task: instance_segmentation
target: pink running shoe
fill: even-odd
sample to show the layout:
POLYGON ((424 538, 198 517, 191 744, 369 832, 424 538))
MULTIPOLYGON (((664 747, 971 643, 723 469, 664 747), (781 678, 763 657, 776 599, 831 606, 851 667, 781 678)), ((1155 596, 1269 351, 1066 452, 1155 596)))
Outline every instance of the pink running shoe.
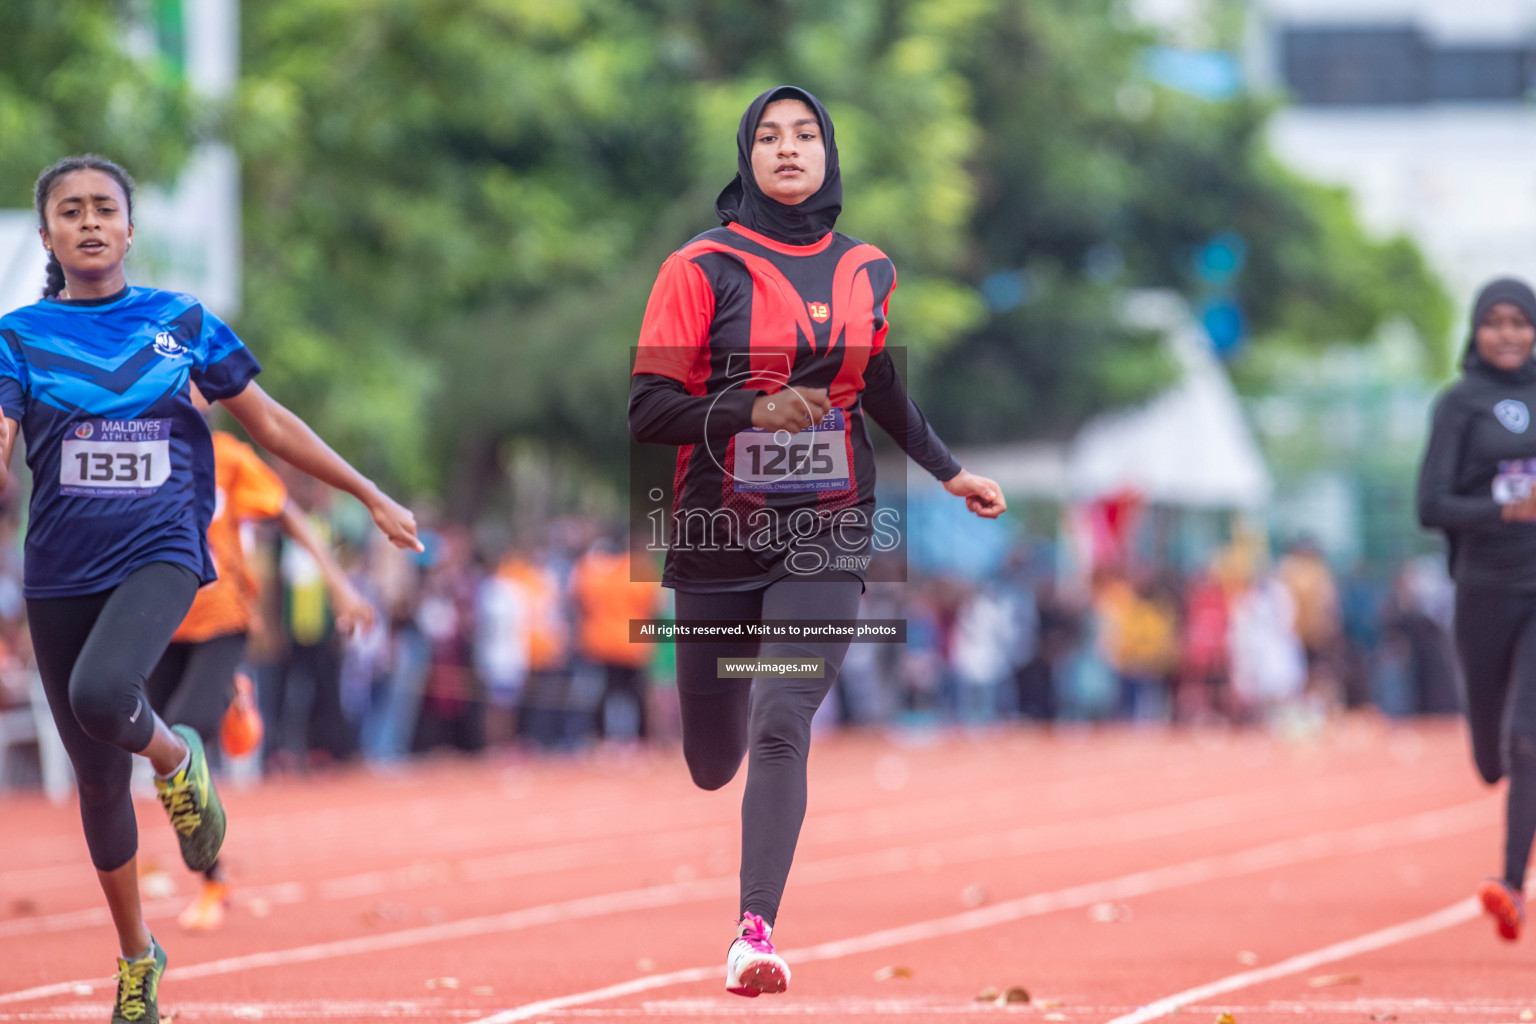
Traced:
POLYGON ((745 997, 755 997, 764 993, 780 993, 786 990, 791 972, 785 961, 777 955, 769 937, 772 929, 760 916, 748 913, 741 918, 736 938, 728 949, 726 987, 728 992, 745 997))

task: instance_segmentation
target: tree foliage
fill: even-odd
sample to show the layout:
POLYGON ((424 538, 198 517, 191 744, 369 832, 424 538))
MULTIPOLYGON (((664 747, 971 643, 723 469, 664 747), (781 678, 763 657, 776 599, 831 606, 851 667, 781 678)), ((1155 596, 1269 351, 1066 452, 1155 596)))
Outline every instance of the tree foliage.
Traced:
POLYGON ((1115 0, 997 0, 979 23, 962 65, 972 88, 983 147, 976 173, 979 197, 973 233, 977 257, 969 278, 976 284, 1015 278, 1014 295, 946 354, 935 368, 935 420, 953 435, 982 441, 1065 432, 1094 411, 1140 397, 1163 380, 1168 370, 1158 341, 1117 322, 1115 296, 1126 288, 1173 288, 1196 304, 1224 291, 1247 318, 1250 345, 1310 348, 1367 340, 1389 319, 1406 318, 1430 347, 1441 346, 1449 325, 1449 303, 1415 247, 1402 238, 1377 241, 1364 235, 1343 193, 1305 181, 1277 164, 1264 144, 1267 103, 1246 94, 1215 102, 1158 85, 1143 70, 1151 33, 1125 20, 1115 0), (1197 272, 1195 256, 1217 236, 1239 239, 1246 259, 1232 281, 1216 289, 1197 272))
MULTIPOLYGON (((915 389, 952 441, 1000 440, 1062 432, 1097 410, 1142 396, 1167 378, 1161 345, 1120 323, 1117 301, 1127 288, 1172 287, 1199 301, 1208 287, 1193 270, 1193 254, 1220 232, 1242 238, 1248 260, 1231 287, 1251 326, 1251 346, 1317 346, 1365 339, 1387 320, 1404 317, 1433 345, 1445 335, 1445 298, 1411 244, 1367 238, 1341 195, 1296 178, 1264 151, 1265 104, 1246 96, 1212 103, 1157 85, 1143 67, 1151 35, 1125 14, 1122 0, 596 0, 270 0, 242 4, 242 76, 236 102, 220 124, 243 158, 246 310, 238 327, 265 362, 267 386, 370 472, 475 508, 508 440, 531 439, 596 472, 622 472, 628 360, 649 286, 664 255, 713 223, 713 196, 734 171, 734 129, 741 110, 761 88, 792 81, 818 93, 836 116, 847 202, 839 228, 882 246, 899 266, 891 343, 910 347, 915 389)), ((112 151, 145 177, 164 177, 186 153, 196 114, 172 72, 120 31, 123 6, 101 0, 17 0, 0 10, 0 182, 13 196, 57 152, 86 148, 112 151)))
POLYGON ((0 6, 0 207, 30 207, 32 184, 43 167, 64 156, 89 151, 107 154, 127 166, 143 182, 167 181, 189 153, 195 128, 193 103, 177 69, 157 53, 151 33, 136 18, 136 9, 108 0, 9 0, 0 6))

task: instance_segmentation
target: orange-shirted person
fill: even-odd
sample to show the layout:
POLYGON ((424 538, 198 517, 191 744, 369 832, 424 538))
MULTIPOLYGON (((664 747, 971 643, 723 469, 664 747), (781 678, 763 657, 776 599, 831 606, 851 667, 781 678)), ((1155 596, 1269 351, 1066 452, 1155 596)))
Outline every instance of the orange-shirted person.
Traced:
POLYGON ((563 597, 559 580, 548 568, 537 563, 525 553, 513 550, 498 565, 496 576, 515 587, 522 609, 526 646, 527 672, 517 712, 516 733, 542 744, 553 745, 562 742, 566 732, 565 720, 569 686, 570 630, 562 609, 563 597))
MULTIPOLYGON (((236 671, 243 660, 249 635, 260 627, 256 609, 257 580, 246 558, 241 527, 254 520, 276 520, 279 527, 313 555, 321 565, 337 614, 338 628, 368 623, 372 617, 372 607, 357 593, 331 555, 309 529, 278 476, 251 447, 227 432, 211 433, 215 464, 216 505, 206 538, 219 578, 198 591, 192 606, 144 687, 154 710, 169 723, 189 725, 210 749, 234 698, 254 711, 249 679, 236 671)), ((218 862, 208 869, 199 894, 180 916, 180 925, 191 930, 212 930, 222 923, 228 898, 228 882, 218 862)))
POLYGON ((578 614, 577 646, 582 658, 604 671, 604 690, 596 708, 597 735, 605 736, 605 706, 610 694, 623 694, 633 701, 638 714, 637 737, 643 741, 648 737, 648 685, 645 667, 652 653, 650 645, 630 643, 630 619, 654 618, 661 605, 662 592, 659 583, 632 581, 629 555, 593 547, 580 558, 572 570, 571 590, 578 614))

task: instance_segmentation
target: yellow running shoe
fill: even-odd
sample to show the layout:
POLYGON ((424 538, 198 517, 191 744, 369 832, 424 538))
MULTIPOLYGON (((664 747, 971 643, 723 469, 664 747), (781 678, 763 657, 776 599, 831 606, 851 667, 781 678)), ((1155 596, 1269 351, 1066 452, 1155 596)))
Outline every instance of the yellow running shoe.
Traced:
POLYGON ((157 1024, 160 1020, 158 1005, 158 986, 166 966, 168 956, 151 935, 151 948, 144 956, 131 961, 118 957, 118 985, 111 1024, 157 1024))
POLYGON ((199 872, 208 871, 216 863, 226 829, 225 813, 212 783, 204 747, 196 731, 185 725, 174 725, 171 730, 184 740, 190 750, 189 765, 168 780, 155 779, 156 789, 179 839, 183 860, 189 869, 199 872))
POLYGON ((205 879, 198 895, 190 905, 179 915, 178 922, 183 929, 194 931, 210 931, 218 929, 224 921, 228 899, 228 887, 226 883, 205 879))

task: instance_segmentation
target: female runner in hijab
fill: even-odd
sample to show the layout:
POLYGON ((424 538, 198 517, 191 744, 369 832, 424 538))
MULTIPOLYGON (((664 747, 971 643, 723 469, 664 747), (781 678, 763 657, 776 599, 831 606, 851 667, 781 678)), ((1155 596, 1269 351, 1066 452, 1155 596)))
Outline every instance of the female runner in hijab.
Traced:
POLYGON ((1457 654, 1463 670, 1474 762, 1489 785, 1508 777, 1503 875, 1482 882, 1478 896, 1504 940, 1517 940, 1524 920, 1523 886, 1536 826, 1536 487, 1536 432, 1531 431, 1531 409, 1536 406, 1536 294, 1522 281, 1505 278, 1488 283, 1477 296, 1461 378, 1439 397, 1420 477, 1417 503, 1421 524, 1445 531, 1450 547, 1450 570, 1456 585, 1454 628, 1457 654))
MULTIPOLYGON (((907 395, 885 345, 895 268, 879 248, 833 231, 843 199, 833 125, 821 102, 803 89, 782 86, 757 96, 739 123, 737 175, 720 194, 716 208, 723 225, 694 239, 664 262, 647 306, 632 383, 629 419, 636 440, 679 446, 670 547, 663 582, 677 591, 676 618, 758 623, 779 620, 854 620, 876 538, 875 467, 865 416, 878 422, 908 454, 978 515, 994 519, 1007 509, 998 485, 962 469, 907 395)), ((677 656, 685 757, 695 783, 713 791, 731 780, 750 751, 743 807, 740 918, 727 958, 727 989, 744 997, 786 990, 791 971, 770 940, 806 807, 806 769, 812 717, 837 677, 849 640, 798 642, 744 638, 678 643, 677 656), (719 678, 721 659, 759 659, 757 678, 719 678), (820 665, 814 679, 775 673, 767 658, 820 665)))

